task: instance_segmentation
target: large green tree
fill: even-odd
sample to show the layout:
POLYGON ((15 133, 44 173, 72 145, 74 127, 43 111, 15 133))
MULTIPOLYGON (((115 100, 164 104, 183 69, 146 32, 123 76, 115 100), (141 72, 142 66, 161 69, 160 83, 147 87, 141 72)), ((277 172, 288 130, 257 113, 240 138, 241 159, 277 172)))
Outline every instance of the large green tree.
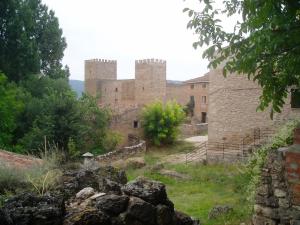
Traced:
POLYGON ((259 107, 262 110, 269 106, 276 112, 280 112, 286 98, 291 87, 300 87, 300 0, 226 0, 222 1, 200 0, 200 10, 184 9, 192 19, 188 23, 188 28, 193 29, 199 38, 194 44, 194 48, 205 46, 209 47, 203 52, 203 57, 210 60, 210 66, 215 68, 223 62, 225 65, 223 68, 224 75, 234 72, 247 75, 249 79, 256 80, 263 90, 259 107), (238 18, 232 26, 232 31, 227 30, 222 26, 229 17, 238 18))
POLYGON ((10 80, 18 82, 24 79, 31 74, 37 74, 41 73, 54 78, 65 77, 69 74, 62 67, 61 61, 66 44, 64 37, 62 35, 62 31, 59 27, 58 19, 55 16, 52 10, 49 11, 46 5, 42 4, 40 0, 0 0, 0 70, 6 74, 10 80))

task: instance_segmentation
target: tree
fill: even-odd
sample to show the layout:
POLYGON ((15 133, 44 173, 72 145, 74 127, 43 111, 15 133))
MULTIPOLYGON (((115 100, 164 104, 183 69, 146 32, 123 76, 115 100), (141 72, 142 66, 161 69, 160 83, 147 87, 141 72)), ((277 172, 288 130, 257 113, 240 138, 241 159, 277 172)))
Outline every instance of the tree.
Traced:
POLYGON ((66 77, 68 76, 68 69, 63 69, 61 62, 66 44, 65 40, 62 36, 62 31, 59 27, 58 19, 55 16, 52 10, 49 11, 46 5, 42 4, 40 0, 0 0, 0 70, 5 73, 10 80, 17 82, 26 78, 31 74, 42 74, 47 75, 53 78, 66 77))
POLYGON ((179 132, 178 128, 181 122, 183 122, 185 115, 183 108, 175 102, 168 102, 165 105, 161 102, 156 102, 146 106, 143 110, 142 115, 142 123, 145 135, 146 138, 150 140, 153 144, 158 145, 167 144, 171 144, 175 141, 177 137, 179 132))
POLYGON ((9 83, 5 75, 0 73, 0 149, 11 145, 13 138, 13 133, 17 127, 16 125, 16 121, 18 117, 22 112, 24 107, 24 103, 19 99, 22 94, 22 90, 13 83, 9 83))
POLYGON ((235 72, 247 75, 249 79, 256 81, 261 86, 263 91, 260 100, 260 104, 258 108, 262 110, 269 106, 276 112, 280 112, 291 87, 300 87, 300 0, 225 0, 218 4, 215 3, 211 0, 199 0, 202 8, 202 11, 195 11, 187 8, 183 10, 192 18, 188 23, 187 27, 194 30, 199 36, 199 40, 192 45, 196 48, 206 45, 209 47, 203 52, 203 57, 210 60, 209 66, 216 67, 224 62, 223 73, 225 77, 227 73, 235 72), (235 17, 238 13, 241 18, 233 26, 233 31, 227 31, 222 27, 220 17, 224 16, 229 17, 235 17))

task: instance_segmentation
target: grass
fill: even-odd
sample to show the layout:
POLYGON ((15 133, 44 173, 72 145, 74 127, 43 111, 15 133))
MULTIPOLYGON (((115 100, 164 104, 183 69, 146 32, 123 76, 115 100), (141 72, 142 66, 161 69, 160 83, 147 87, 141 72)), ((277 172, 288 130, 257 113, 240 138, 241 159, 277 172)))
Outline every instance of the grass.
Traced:
POLYGON ((251 211, 249 205, 246 203, 245 188, 249 179, 240 173, 240 165, 223 165, 217 164, 213 165, 191 164, 167 164, 162 162, 164 158, 171 154, 194 150, 190 143, 178 142, 175 146, 171 147, 157 148, 150 148, 144 157, 146 164, 152 166, 159 163, 164 163, 164 169, 173 170, 187 175, 192 179, 184 180, 177 180, 149 170, 149 166, 141 169, 129 169, 127 173, 129 181, 139 176, 143 176, 163 182, 166 186, 168 195, 177 210, 184 212, 196 218, 200 219, 202 224, 230 224, 234 225, 249 221, 251 211), (215 205, 229 205, 233 207, 233 212, 225 216, 210 220, 208 218, 209 212, 215 205))

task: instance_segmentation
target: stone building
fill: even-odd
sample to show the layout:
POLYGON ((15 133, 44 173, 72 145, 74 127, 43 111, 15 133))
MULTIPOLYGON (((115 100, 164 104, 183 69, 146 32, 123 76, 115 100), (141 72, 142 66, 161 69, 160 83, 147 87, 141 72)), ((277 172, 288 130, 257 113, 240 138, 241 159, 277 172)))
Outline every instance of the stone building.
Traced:
POLYGON ((117 80, 117 61, 113 60, 94 59, 85 61, 85 91, 94 96, 99 95, 99 106, 107 106, 112 109, 114 116, 111 124, 111 128, 121 133, 127 139, 128 134, 141 135, 140 112, 143 106, 156 100, 164 102, 171 100, 175 100, 185 107, 192 99, 194 105, 192 116, 194 123, 207 123, 208 97, 208 75, 194 79, 182 82, 176 81, 166 81, 166 61, 155 59, 135 60, 135 79, 117 80))
POLYGON ((276 126, 287 120, 294 118, 300 118, 300 108, 294 106, 295 96, 289 95, 283 108, 282 113, 274 115, 274 119, 270 119, 270 110, 268 109, 262 112, 257 110, 259 103, 259 98, 263 90, 254 82, 247 79, 247 75, 229 74, 225 79, 222 73, 222 67, 209 71, 209 100, 210 102, 208 108, 209 113, 208 136, 208 145, 210 151, 221 150, 219 146, 223 146, 223 152, 224 150, 224 143, 236 144, 238 149, 238 145, 245 145, 250 144, 257 139, 267 136, 273 132, 276 126))

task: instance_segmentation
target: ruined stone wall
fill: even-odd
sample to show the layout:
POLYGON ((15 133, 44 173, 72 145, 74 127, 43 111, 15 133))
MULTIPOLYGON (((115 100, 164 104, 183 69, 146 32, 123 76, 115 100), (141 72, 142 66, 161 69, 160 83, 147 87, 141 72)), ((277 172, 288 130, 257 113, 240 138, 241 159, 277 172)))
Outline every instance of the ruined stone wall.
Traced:
POLYGON ((256 110, 259 103, 259 97, 262 92, 260 87, 252 81, 249 81, 245 75, 229 74, 226 79, 223 77, 221 69, 219 68, 210 72, 209 101, 209 111, 208 118, 209 116, 208 132, 209 142, 223 142, 224 140, 227 142, 240 143, 244 137, 252 133, 255 129, 259 128, 262 130, 267 129, 276 124, 280 124, 284 120, 300 116, 299 109, 291 109, 288 99, 282 113, 275 115, 273 122, 270 118, 270 110, 266 110, 263 112, 257 112, 256 110))
POLYGON ((156 100, 165 101, 166 91, 166 61, 162 60, 152 59, 148 59, 144 60, 135 60, 135 97, 136 103, 140 105, 144 105, 152 102, 156 100))
POLYGON ((254 225, 280 225, 278 224, 293 225, 300 224, 300 145, 287 148, 283 148, 273 152, 269 155, 265 164, 262 170, 261 178, 259 186, 257 187, 255 200, 253 222, 254 225))

